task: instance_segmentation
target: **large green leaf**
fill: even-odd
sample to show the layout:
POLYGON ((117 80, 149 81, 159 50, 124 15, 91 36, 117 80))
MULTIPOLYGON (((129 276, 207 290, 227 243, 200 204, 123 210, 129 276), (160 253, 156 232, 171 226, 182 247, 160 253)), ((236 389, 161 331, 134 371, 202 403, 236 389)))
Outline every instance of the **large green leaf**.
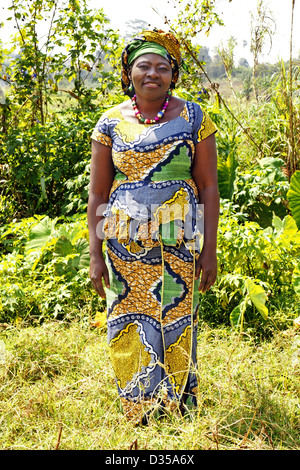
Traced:
POLYGON ((75 247, 76 251, 80 254, 79 260, 78 269, 87 268, 90 266, 89 243, 84 239, 80 239, 75 243, 75 247))
POLYGON ((72 244, 68 237, 64 236, 59 237, 55 245, 54 255, 57 259, 55 264, 57 275, 67 275, 72 277, 77 274, 78 270, 89 266, 89 244, 85 239, 81 239, 77 240, 75 244, 72 244))
POLYGON ((60 236, 57 241, 55 245, 54 254, 60 257, 66 257, 69 255, 76 254, 76 251, 70 240, 65 236, 60 236))
POLYGON ((252 302, 255 306, 265 321, 268 317, 268 309, 265 304, 267 300, 267 295, 265 291, 262 286, 256 284, 249 278, 245 280, 245 285, 249 296, 252 302))
POLYGON ((232 326, 236 327, 240 327, 241 332, 243 330, 244 316, 248 301, 248 300, 247 296, 242 302, 233 309, 230 315, 230 321, 232 326))
POLYGON ((288 191, 287 195, 289 202, 290 208, 293 216, 299 229, 300 229, 300 172, 298 169, 293 175, 291 179, 289 191, 288 191))
POLYGON ((259 165, 264 169, 274 171, 279 169, 281 173, 281 170, 284 164, 284 160, 280 158, 268 157, 264 157, 259 161, 259 165))
POLYGON ((236 172, 238 165, 238 163, 234 152, 231 152, 228 156, 226 161, 222 161, 219 157, 218 160, 218 182, 220 197, 223 199, 227 199, 231 200, 234 190, 234 185, 236 178, 236 172))
POLYGON ((295 219, 288 214, 284 219, 280 219, 280 218, 274 215, 272 222, 272 224, 275 230, 277 239, 281 245, 290 246, 291 243, 295 243, 300 244, 300 235, 295 219))
POLYGON ((56 219, 52 220, 47 216, 46 216, 36 225, 31 229, 29 234, 28 241, 26 244, 25 249, 26 252, 39 250, 43 248, 47 243, 52 233, 53 233, 56 222, 56 219))
POLYGON ((261 201, 257 201, 250 206, 254 213, 253 220, 256 222, 263 228, 266 228, 272 225, 272 220, 274 215, 275 215, 282 219, 286 216, 288 212, 286 208, 282 202, 277 203, 273 200, 267 205, 261 201))

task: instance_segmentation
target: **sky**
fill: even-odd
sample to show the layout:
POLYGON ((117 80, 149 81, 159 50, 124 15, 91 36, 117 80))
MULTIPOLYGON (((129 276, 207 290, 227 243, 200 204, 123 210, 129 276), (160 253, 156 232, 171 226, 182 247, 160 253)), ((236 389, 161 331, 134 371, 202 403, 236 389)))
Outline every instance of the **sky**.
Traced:
MULTIPOLYGON (((221 27, 214 25, 208 37, 204 33, 199 35, 198 40, 201 45, 209 47, 211 56, 216 48, 222 43, 225 45, 230 36, 234 36, 237 41, 235 53, 236 60, 244 56, 251 66, 252 58, 250 50, 250 11, 255 12, 258 0, 216 0, 216 8, 225 25, 221 27)), ((104 12, 109 18, 113 27, 120 30, 120 33, 126 33, 126 23, 135 20, 141 20, 146 22, 152 27, 167 29, 163 19, 165 15, 172 21, 177 11, 174 7, 174 0, 87 0, 91 8, 103 8, 104 12), (158 10, 159 14, 153 10, 158 10)), ((290 28, 291 22, 292 0, 264 0, 264 4, 269 7, 276 24, 276 29, 273 39, 271 52, 266 46, 265 55, 261 56, 261 61, 275 62, 279 59, 289 60, 290 50, 290 28)), ((300 30, 298 26, 300 19, 300 0, 295 0, 293 39, 293 57, 298 57, 300 53, 300 30)), ((0 21, 6 20, 5 8, 11 4, 11 0, 0 0, 0 21)), ((0 28, 0 39, 8 35, 6 28, 0 28)))
MULTIPOLYGON (((209 47, 212 55, 214 49, 222 43, 226 44, 230 36, 234 36, 238 42, 236 49, 236 58, 244 57, 251 63, 252 57, 250 50, 250 11, 255 12, 258 0, 232 0, 229 4, 229 0, 216 0, 217 11, 225 24, 221 27, 215 25, 207 38, 204 33, 198 37, 201 45, 209 47)), ((165 15, 172 20, 176 11, 173 0, 89 0, 92 7, 102 7, 105 13, 110 19, 113 26, 124 32, 126 21, 142 20, 154 27, 166 28, 163 19, 165 15), (154 13, 153 7, 161 14, 154 13)), ((288 61, 290 54, 290 30, 291 22, 292 0, 264 0, 264 4, 269 8, 276 23, 276 30, 273 38, 271 52, 267 46, 262 59, 268 62, 274 62, 282 58, 288 61)), ((298 27, 300 19, 300 0, 296 0, 294 14, 293 45, 293 56, 298 57, 300 50, 300 28, 298 27)))

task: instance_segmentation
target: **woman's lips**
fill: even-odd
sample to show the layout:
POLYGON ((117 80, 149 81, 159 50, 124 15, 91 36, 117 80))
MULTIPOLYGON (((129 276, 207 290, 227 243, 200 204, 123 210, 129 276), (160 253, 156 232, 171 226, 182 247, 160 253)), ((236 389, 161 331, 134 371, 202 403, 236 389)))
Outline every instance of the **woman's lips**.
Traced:
POLYGON ((159 85, 157 83, 151 82, 148 82, 144 83, 145 86, 151 88, 157 88, 159 85))

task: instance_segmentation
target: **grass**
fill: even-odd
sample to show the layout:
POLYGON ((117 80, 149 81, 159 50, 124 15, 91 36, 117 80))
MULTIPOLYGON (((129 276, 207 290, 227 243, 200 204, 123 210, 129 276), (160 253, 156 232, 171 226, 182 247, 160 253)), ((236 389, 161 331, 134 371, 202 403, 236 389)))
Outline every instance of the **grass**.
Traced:
POLYGON ((0 449, 45 450, 51 449, 72 450, 86 449, 129 450, 134 444, 140 450, 188 450, 203 449, 234 450, 238 449, 263 450, 277 449, 294 450, 299 449, 300 435, 300 367, 300 336, 295 329, 279 333, 271 340, 257 343, 248 335, 240 335, 226 328, 211 329, 205 324, 199 331, 198 351, 199 371, 199 406, 195 414, 183 418, 175 414, 159 421, 152 417, 148 426, 132 427, 123 416, 116 389, 106 346, 106 333, 79 322, 72 323, 46 322, 42 326, 14 327, 3 324, 0 341, 0 449))

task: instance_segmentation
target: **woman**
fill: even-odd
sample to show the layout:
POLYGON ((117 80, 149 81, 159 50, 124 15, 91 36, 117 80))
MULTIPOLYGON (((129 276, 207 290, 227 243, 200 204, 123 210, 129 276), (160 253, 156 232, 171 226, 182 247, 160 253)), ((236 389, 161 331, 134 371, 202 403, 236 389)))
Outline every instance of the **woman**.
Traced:
POLYGON ((216 163, 215 126, 198 104, 180 99, 172 95, 182 63, 179 44, 173 34, 155 30, 145 31, 131 41, 122 53, 122 90, 132 98, 105 112, 96 125, 92 137, 91 179, 88 212, 90 239, 90 277, 94 287, 101 297, 106 297, 107 309, 108 344, 119 393, 126 416, 137 423, 143 422, 154 409, 181 408, 186 404, 196 404, 197 382, 196 342, 197 326, 198 290, 204 292, 214 284, 217 275, 216 240, 219 208, 216 163), (106 260, 102 254, 102 238, 106 238, 106 260), (204 234, 201 228, 203 219, 204 207, 204 234))

